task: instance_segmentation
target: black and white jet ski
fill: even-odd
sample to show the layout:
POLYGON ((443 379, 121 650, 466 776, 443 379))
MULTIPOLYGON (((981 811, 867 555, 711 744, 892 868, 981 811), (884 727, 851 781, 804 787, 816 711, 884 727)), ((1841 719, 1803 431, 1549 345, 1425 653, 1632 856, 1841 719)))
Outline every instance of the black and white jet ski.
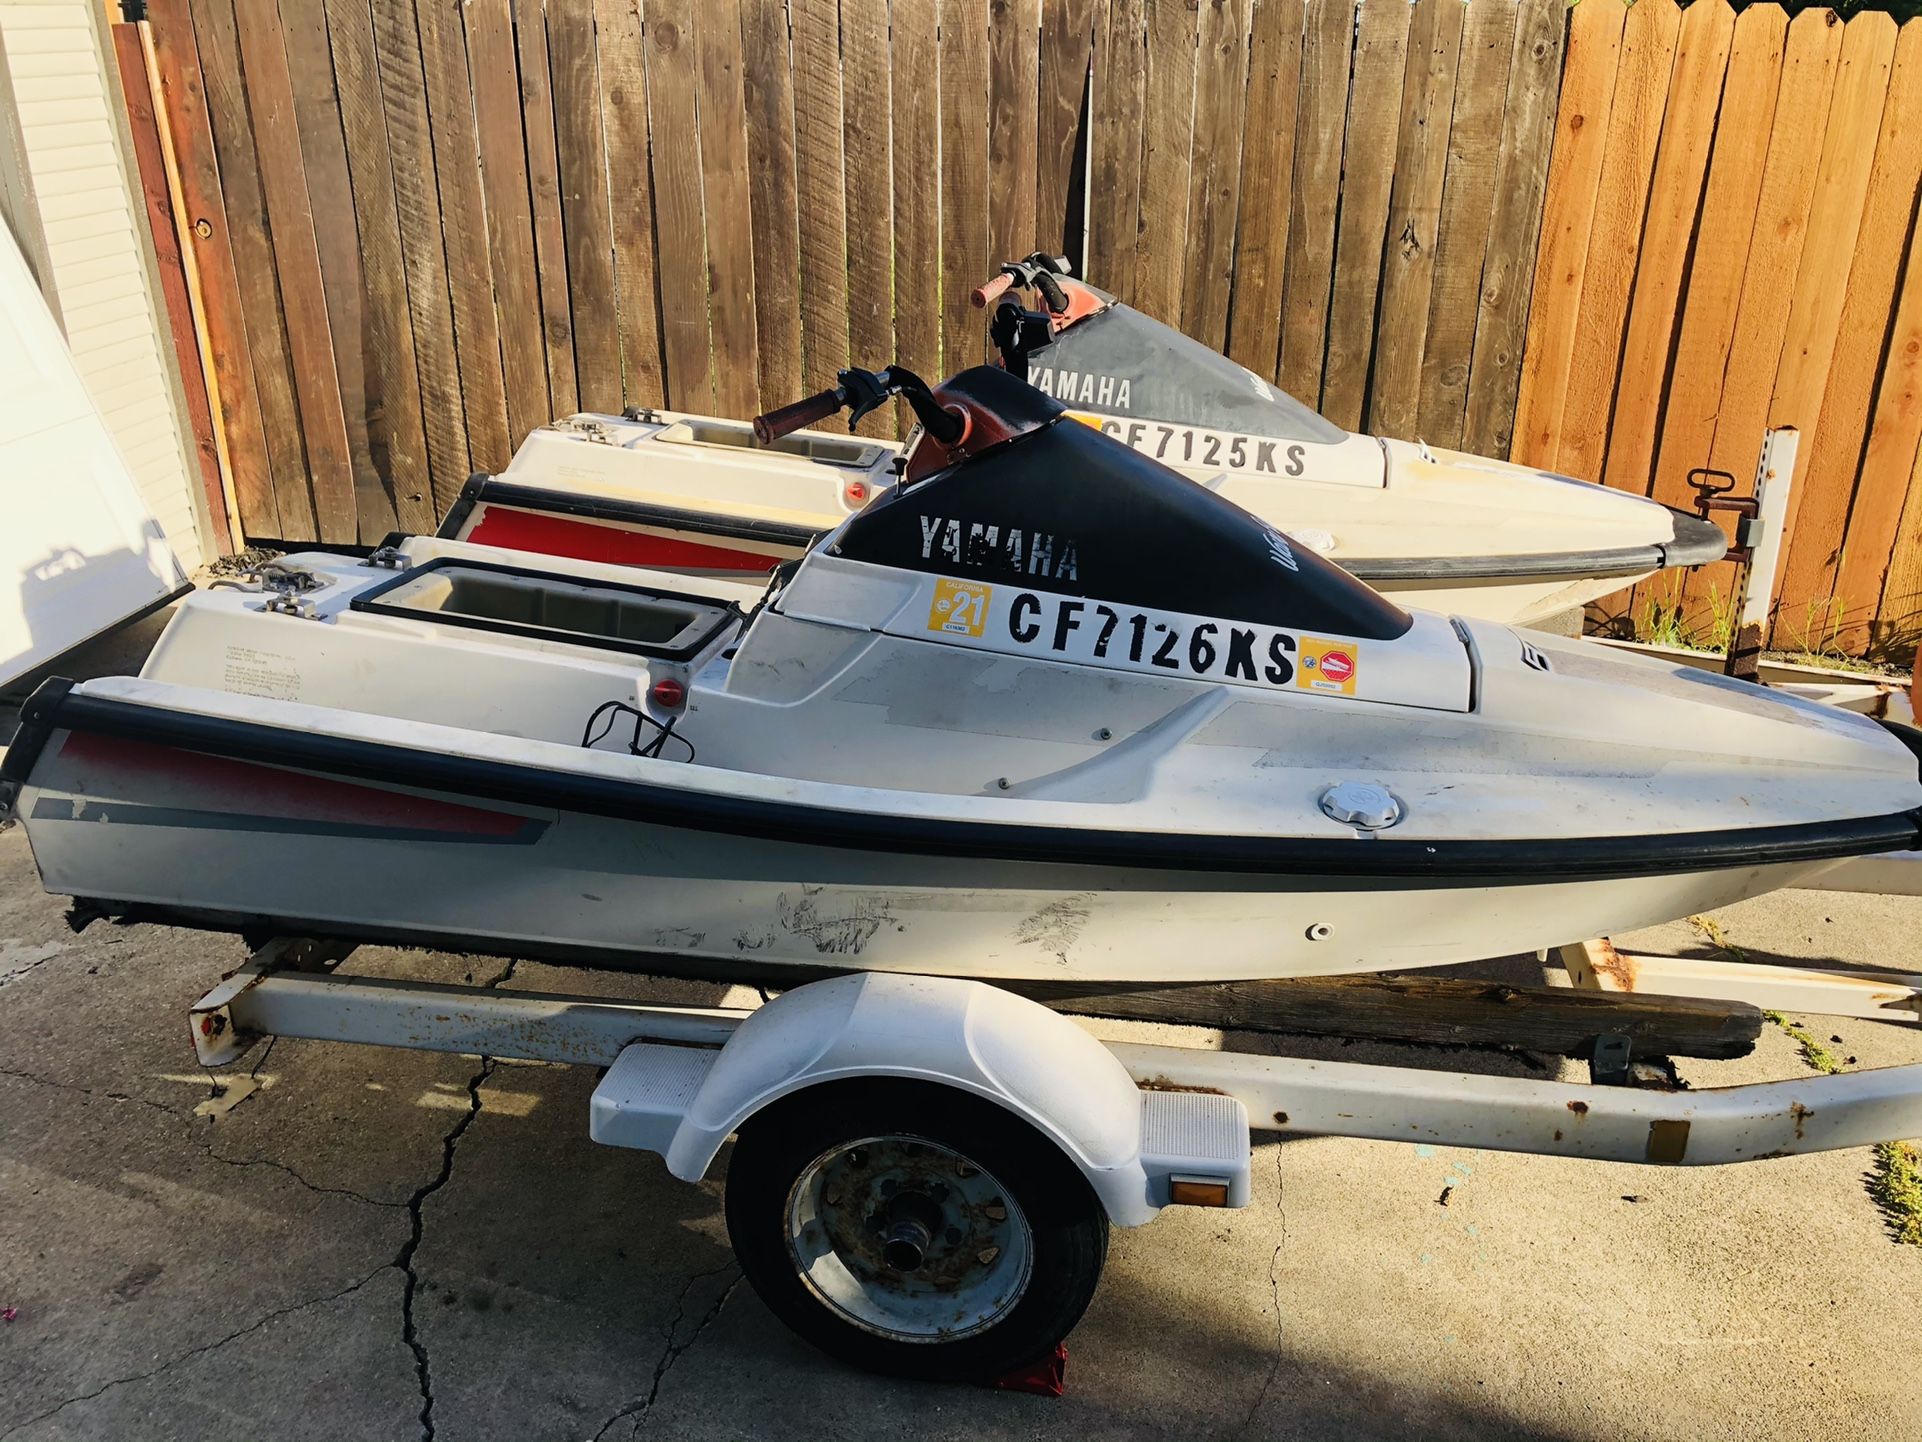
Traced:
MULTIPOLYGON (((1528 467, 1345 430, 1220 354, 1089 286, 1060 277, 1037 257, 1009 267, 976 297, 995 308, 990 331, 1003 362, 1064 404, 1069 413, 1237 503, 1402 603, 1524 625, 1545 621, 1659 571, 1722 559, 1728 540, 1714 523, 1623 492, 1528 467), (1032 291, 1040 308, 1026 311, 1019 297, 1032 291)), ((577 415, 531 433, 503 473, 471 480, 441 531, 442 536, 559 555, 749 579, 794 556, 895 482, 902 456, 893 445, 863 438, 802 431, 758 448, 747 424, 679 413, 636 410, 625 416, 577 415)))
POLYGON ((1544 947, 1672 918, 1812 878, 1841 857, 1915 846, 1922 789, 1914 734, 1713 675, 1483 621, 1403 609, 1228 500, 1092 427, 1002 369, 982 367, 931 391, 905 371, 844 372, 840 388, 761 419, 766 436, 903 393, 928 433, 906 475, 763 588, 418 538, 362 561, 322 554, 291 556, 247 587, 202 591, 183 604, 140 677, 44 685, 0 766, 5 801, 24 824, 45 884, 89 910, 210 928, 424 944, 608 966, 744 974, 857 969, 1124 982, 1272 977, 1441 964, 1544 947))

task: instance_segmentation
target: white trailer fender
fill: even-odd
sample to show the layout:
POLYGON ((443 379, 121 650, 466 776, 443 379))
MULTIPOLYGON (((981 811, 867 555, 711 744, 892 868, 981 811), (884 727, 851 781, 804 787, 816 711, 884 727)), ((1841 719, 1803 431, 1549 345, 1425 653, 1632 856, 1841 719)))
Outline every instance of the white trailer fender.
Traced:
POLYGON ((1142 1094, 1115 1055, 1070 1020, 1036 1003, 987 985, 951 978, 867 972, 810 983, 779 996, 745 1020, 721 1050, 680 1122, 665 1155, 670 1172, 685 1180, 699 1180, 726 1138, 767 1104, 818 1083, 863 1076, 902 1077, 954 1086, 1001 1105, 1054 1141, 1085 1176, 1116 1224, 1139 1225, 1157 1214, 1142 1156, 1142 1094))

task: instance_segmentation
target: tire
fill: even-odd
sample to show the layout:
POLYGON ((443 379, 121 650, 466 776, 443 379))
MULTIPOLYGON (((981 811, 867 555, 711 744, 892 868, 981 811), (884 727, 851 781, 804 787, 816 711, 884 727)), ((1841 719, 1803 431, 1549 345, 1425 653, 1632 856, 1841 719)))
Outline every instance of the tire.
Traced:
POLYGON ((771 1311, 802 1338, 849 1365, 889 1375, 936 1381, 991 1381, 1046 1358, 1083 1315, 1099 1281, 1108 1244, 1108 1216, 1086 1180, 1055 1144, 1010 1111, 952 1087, 924 1082, 865 1079, 812 1086, 763 1110, 741 1130, 729 1166, 724 1203, 730 1238, 745 1275, 771 1311), (887 1188, 891 1210, 945 1189, 915 1172, 918 1166, 929 1176, 960 1176, 934 1231, 951 1246, 933 1240, 919 1269, 897 1270, 899 1252, 871 1250, 880 1235, 868 1203, 887 1188), (811 1196, 827 1201, 801 1226, 795 1220, 811 1196), (968 1269, 951 1293, 942 1284, 954 1267, 968 1269), (996 1227, 994 1246, 979 1247, 981 1226, 996 1227), (896 1305, 904 1310, 879 1321, 874 1315, 896 1305), (1005 1220, 994 1219, 996 1199, 1005 1204, 1005 1220), (982 1206, 981 1189, 999 1194, 982 1206), (1016 1274, 1021 1248, 1027 1264, 1016 1274))

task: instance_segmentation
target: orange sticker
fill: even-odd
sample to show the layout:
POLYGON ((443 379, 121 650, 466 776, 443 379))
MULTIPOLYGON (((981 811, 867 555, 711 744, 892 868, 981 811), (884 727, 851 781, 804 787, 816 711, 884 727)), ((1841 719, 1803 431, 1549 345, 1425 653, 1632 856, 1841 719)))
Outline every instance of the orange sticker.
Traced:
POLYGON ((1296 671, 1296 683, 1300 688, 1347 696, 1354 696, 1358 665, 1357 646, 1351 642, 1341 642, 1303 636, 1300 640, 1299 662, 1296 671))
POLYGON ((984 584, 940 577, 936 583, 927 630, 980 638, 983 634, 992 587, 984 584))

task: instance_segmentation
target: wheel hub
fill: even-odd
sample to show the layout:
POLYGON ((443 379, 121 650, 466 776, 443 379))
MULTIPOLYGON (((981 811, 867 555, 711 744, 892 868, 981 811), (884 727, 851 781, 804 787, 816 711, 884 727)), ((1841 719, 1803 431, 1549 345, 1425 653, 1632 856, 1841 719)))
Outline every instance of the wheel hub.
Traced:
POLYGON ((831 1148, 802 1171, 789 1196, 788 1243, 798 1274, 817 1296, 859 1326, 903 1341, 948 1341, 991 1326, 1010 1311, 1025 1290, 1032 1261, 1032 1238, 1026 1221, 996 1178, 953 1149, 918 1137, 873 1137, 831 1148))

